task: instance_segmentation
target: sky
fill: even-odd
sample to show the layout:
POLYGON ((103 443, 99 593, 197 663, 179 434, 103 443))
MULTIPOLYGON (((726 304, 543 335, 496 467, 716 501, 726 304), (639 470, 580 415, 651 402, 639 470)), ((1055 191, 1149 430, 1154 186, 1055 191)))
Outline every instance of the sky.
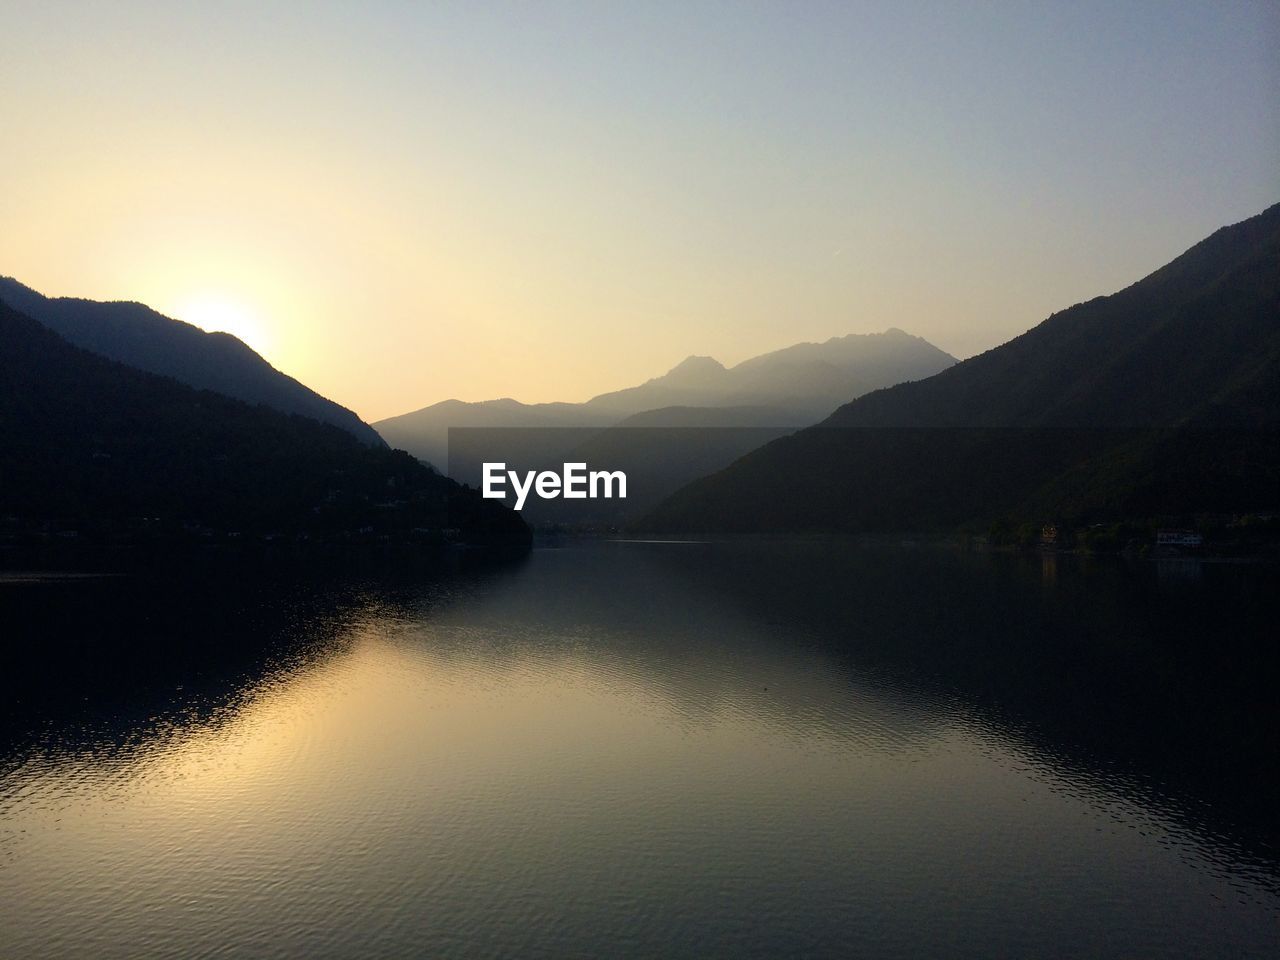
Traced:
POLYGON ((655 377, 692 353, 731 363, 796 342, 899 326, 962 358, 997 345, 1068 305, 1127 286, 1213 231, 1280 201, 1280 6, 1273 2, 883 3, 459 3, 373 2, 73 3, 0 0, 0 270, 47 294, 143 301, 169 315, 238 334, 279 368, 372 421, 447 399, 578 400, 655 377))

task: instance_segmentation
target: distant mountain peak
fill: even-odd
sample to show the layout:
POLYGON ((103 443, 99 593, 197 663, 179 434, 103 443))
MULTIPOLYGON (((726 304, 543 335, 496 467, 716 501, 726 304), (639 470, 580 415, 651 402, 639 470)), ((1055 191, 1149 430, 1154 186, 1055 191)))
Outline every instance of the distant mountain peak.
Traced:
POLYGON ((726 369, 721 363, 712 357, 699 355, 690 355, 670 370, 664 377, 675 379, 698 378, 700 379, 709 375, 713 376, 724 373, 726 369))
POLYGON ((598 395, 584 403, 521 404, 508 397, 471 404, 451 399, 377 422, 376 427, 389 442, 435 464, 448 463, 449 430, 463 427, 608 428, 631 416, 657 411, 633 425, 683 426, 797 427, 815 423, 847 401, 875 389, 929 376, 954 364, 956 360, 920 338, 897 330, 879 334, 851 334, 821 343, 800 343, 727 367, 711 356, 691 354, 665 373, 634 386, 598 395))
POLYGON ((706 355, 690 355, 673 368, 671 372, 684 368, 701 367, 710 367, 723 369, 723 365, 713 357, 706 355))

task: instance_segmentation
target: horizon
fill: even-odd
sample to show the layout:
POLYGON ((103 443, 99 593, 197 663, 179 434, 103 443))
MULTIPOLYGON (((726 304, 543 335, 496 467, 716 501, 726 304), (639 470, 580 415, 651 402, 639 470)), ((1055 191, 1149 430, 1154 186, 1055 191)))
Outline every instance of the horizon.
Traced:
MULTIPOLYGON (((367 417, 338 397, 326 397, 353 411, 366 423, 370 424, 412 414, 446 402, 478 403, 510 401, 527 406, 551 403, 584 404, 597 397, 660 379, 693 360, 710 360, 722 369, 731 370, 742 363, 797 346, 819 346, 851 337, 879 336, 897 332, 925 342, 937 348, 937 344, 909 330, 896 326, 889 326, 882 329, 836 334, 821 340, 803 340, 766 348, 759 353, 726 362, 709 354, 688 354, 659 371, 636 382, 611 387, 580 399, 559 398, 528 400, 510 394, 472 399, 454 396, 432 400, 419 407, 377 418, 367 417)), ((198 317, 177 317, 157 311, 169 319, 191 324, 208 333, 224 333, 237 338, 280 372, 291 376, 291 372, 275 365, 267 353, 243 334, 252 330, 235 330, 233 324, 224 322, 210 326, 199 322, 198 317)), ((1049 314, 1022 330, 1012 334, 1008 338, 979 349, 966 356, 948 355, 957 364, 999 347, 1037 326, 1053 314, 1049 314)), ((91 299, 69 294, 51 294, 44 291, 33 291, 47 299, 91 299)), ((1178 257, 1214 234, 1235 224, 1225 224, 1186 248, 1178 257)), ((1161 264, 1119 289, 1138 283, 1167 264, 1161 264)), ((154 309, 152 305, 126 298, 106 302, 131 303, 154 309)), ((0 273, 0 279, 7 279, 33 290, 19 278, 0 273)), ((1260 215, 1280 203, 1276 201, 1244 220, 1260 215)), ((1082 300, 1058 309, 1054 313, 1080 304, 1082 300)), ((1102 297, 1113 295, 1117 290, 1095 296, 1102 297)))
MULTIPOLYGON (((693 360, 709 360, 722 370, 731 370, 745 362, 798 346, 821 346, 852 337, 869 337, 900 333, 915 339, 924 339, 895 325, 879 330, 834 335, 820 341, 798 341, 768 348, 760 353, 727 364, 714 356, 703 354, 689 354, 672 362, 669 366, 637 383, 619 385, 578 400, 555 399, 551 400, 527 401, 511 395, 489 397, 473 400, 456 397, 444 397, 412 410, 378 419, 384 420, 411 413, 445 402, 477 403, 511 401, 526 405, 549 403, 585 403, 601 395, 627 389, 651 380, 660 379, 693 360)), ((207 333, 222 333, 236 338, 270 364, 271 358, 244 336, 227 325, 218 325, 211 328, 193 320, 157 312, 168 319, 194 326, 207 333)), ((50 294, 24 284, 20 278, 0 273, 0 281, 9 280, 47 299, 92 299, 69 294, 50 294)), ((155 310, 153 306, 134 299, 118 299, 98 302, 132 304, 155 310)), ((326 397, 344 406, 340 398, 326 397)), ((276 367, 278 372, 291 375, 289 371, 276 367)), ((949 355, 956 363, 965 359, 949 355)), ((376 422, 361 416, 366 423, 376 422)))
POLYGON ((898 327, 962 360, 1007 341, 1056 311, 1136 282, 1214 231, 1274 204, 1280 125, 1267 93, 1280 79, 1280 16, 1263 3, 1188 11, 1151 3, 1118 11, 1099 5, 1047 11, 882 10, 818 6, 799 16, 779 5, 601 11, 558 4, 520 11, 307 8, 283 2, 251 11, 87 11, 75 18, 35 4, 9 19, 14 52, 0 104, 17 135, 0 163, 9 190, 1 200, 0 270, 46 295, 140 301, 166 315, 238 336, 276 367, 372 422, 447 400, 578 401, 658 376, 692 354, 728 365, 796 343, 898 327))

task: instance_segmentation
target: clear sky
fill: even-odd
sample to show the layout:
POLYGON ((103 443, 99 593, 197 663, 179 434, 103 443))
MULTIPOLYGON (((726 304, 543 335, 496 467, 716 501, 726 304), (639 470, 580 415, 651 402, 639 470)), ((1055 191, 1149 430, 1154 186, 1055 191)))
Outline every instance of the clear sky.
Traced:
POLYGON ((1066 305, 1126 286, 1210 232, 1280 201, 1280 4, 1265 2, 881 3, 433 3, 427 2, 73 3, 0 0, 0 270, 48 294, 139 300, 186 320, 239 333, 276 365, 372 421, 449 397, 577 400, 649 378, 694 352, 730 363, 789 343, 899 326, 963 357, 1000 343, 1066 305))

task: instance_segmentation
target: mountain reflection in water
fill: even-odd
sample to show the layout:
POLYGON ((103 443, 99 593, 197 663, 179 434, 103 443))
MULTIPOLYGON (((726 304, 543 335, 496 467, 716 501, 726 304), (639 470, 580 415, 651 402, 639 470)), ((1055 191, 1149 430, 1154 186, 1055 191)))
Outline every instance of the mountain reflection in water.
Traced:
POLYGON ((601 543, 537 552, 520 564, 443 573, 395 560, 319 563, 274 557, 161 564, 109 578, 10 577, 0 588, 7 637, 0 767, 0 940, 17 956, 575 955, 1158 956, 1271 955, 1280 947, 1275 808, 1275 572, 1265 566, 1130 564, 823 543, 744 542, 724 544, 601 543))

